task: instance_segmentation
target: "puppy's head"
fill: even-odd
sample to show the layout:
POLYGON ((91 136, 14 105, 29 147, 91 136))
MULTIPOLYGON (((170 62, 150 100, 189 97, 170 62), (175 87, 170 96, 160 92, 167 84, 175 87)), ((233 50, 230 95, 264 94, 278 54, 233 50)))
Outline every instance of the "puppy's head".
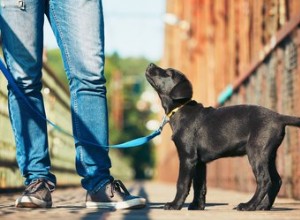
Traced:
POLYGON ((171 68, 163 69, 159 67, 154 64, 150 64, 146 71, 146 77, 148 81, 157 92, 162 102, 162 104, 166 112, 167 113, 192 98, 193 93, 191 84, 185 76, 184 74, 177 70, 171 68))

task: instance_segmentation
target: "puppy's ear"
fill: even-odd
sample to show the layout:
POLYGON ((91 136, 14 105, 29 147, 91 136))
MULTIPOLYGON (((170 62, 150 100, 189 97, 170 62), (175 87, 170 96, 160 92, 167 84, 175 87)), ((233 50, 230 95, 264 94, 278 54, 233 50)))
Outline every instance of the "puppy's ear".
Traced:
POLYGON ((174 100, 187 99, 191 99, 193 94, 192 87, 191 83, 187 80, 185 80, 180 82, 171 90, 170 95, 170 97, 174 100))

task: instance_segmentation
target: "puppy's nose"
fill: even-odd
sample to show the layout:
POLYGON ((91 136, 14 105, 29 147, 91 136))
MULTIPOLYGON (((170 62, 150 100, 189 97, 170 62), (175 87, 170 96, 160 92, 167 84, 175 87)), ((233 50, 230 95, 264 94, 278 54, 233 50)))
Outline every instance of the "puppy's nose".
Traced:
POLYGON ((149 65, 149 69, 150 68, 156 67, 156 65, 152 63, 150 63, 149 65))
POLYGON ((146 72, 150 72, 152 69, 156 68, 156 65, 152 63, 150 63, 147 68, 146 72))

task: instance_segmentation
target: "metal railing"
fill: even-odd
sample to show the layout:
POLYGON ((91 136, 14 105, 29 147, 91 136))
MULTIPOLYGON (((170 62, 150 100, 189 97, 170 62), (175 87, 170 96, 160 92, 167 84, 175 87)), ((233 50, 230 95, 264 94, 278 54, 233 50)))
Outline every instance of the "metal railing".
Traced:
MULTIPOLYGON (((291 115, 300 116, 300 58, 299 54, 300 50, 300 15, 290 21, 276 34, 265 48, 260 59, 253 63, 248 70, 229 86, 224 91, 219 98, 218 105, 252 104, 264 106, 281 113, 291 115)), ((279 195, 296 198, 300 199, 300 174, 300 168, 299 164, 300 160, 299 154, 300 148, 300 132, 298 128, 286 127, 286 135, 281 147, 279 148, 277 156, 277 168, 283 180, 283 184, 279 195)), ((220 173, 224 173, 223 177, 220 175, 213 181, 213 185, 223 187, 227 184, 229 188, 249 190, 245 188, 245 181, 249 187, 255 189, 255 182, 250 172, 239 172, 239 170, 247 170, 249 166, 246 158, 228 162, 227 160, 217 161, 214 168, 220 173), (225 166, 232 167, 235 172, 230 172, 226 170, 225 166)))

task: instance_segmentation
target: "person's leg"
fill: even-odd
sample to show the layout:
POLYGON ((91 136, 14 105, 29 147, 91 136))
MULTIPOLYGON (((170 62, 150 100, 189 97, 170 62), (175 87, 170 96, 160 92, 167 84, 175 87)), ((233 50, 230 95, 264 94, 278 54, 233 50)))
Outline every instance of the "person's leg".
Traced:
MULTIPOLYGON (((31 102, 32 106, 41 112, 41 114, 45 114, 43 100, 41 92, 42 85, 41 78, 43 39, 44 1, 37 0, 21 1, 1 0, 0 17, 1 31, 3 42, 3 50, 6 63, 9 70, 11 72, 19 87, 31 102)), ((50 161, 48 149, 47 131, 46 122, 28 107, 22 98, 15 94, 8 85, 8 95, 9 113, 16 143, 16 157, 21 173, 25 178, 26 189, 21 197, 16 200, 16 207, 51 207, 52 204, 50 191, 54 190, 56 182, 56 178, 50 171, 50 161)))
MULTIPOLYGON (((43 114, 45 114, 43 100, 41 92, 42 85, 41 81, 41 77, 43 41, 43 29, 44 7, 43 1, 37 0, 26 1, 25 6, 18 5, 18 1, 1 0, 1 13, 0 17, 4 56, 7 66, 20 88, 31 102, 33 106, 39 110, 43 114)), ((47 133, 46 122, 30 109, 23 100, 14 93, 8 85, 8 92, 9 112, 16 143, 16 158, 22 174, 26 179, 24 184, 28 185, 35 179, 43 178, 56 184, 56 180, 54 175, 50 173, 50 162, 48 148, 47 133)))
POLYGON ((119 181, 114 181, 109 171, 111 164, 107 147, 100 147, 108 145, 108 120, 105 79, 104 74, 104 29, 102 5, 102 0, 67 0, 63 1, 59 0, 50 0, 49 5, 48 16, 61 50, 70 86, 73 130, 75 138, 76 152, 76 166, 78 174, 83 177, 82 186, 88 191, 86 205, 87 207, 110 208, 122 209, 125 208, 136 208, 145 206, 145 199, 139 197, 131 196, 123 184, 119 181))
POLYGON ((76 153, 76 166, 78 174, 83 177, 82 182, 82 186, 89 191, 97 190, 103 185, 113 179, 109 171, 111 164, 107 148, 102 147, 87 143, 84 141, 104 146, 108 146, 108 121, 105 79, 104 74, 104 30, 102 8, 102 2, 98 0, 66 0, 62 1, 54 0, 49 0, 49 8, 47 12, 50 24, 54 32, 63 57, 65 68, 69 81, 70 86, 73 133, 75 137, 76 153))

